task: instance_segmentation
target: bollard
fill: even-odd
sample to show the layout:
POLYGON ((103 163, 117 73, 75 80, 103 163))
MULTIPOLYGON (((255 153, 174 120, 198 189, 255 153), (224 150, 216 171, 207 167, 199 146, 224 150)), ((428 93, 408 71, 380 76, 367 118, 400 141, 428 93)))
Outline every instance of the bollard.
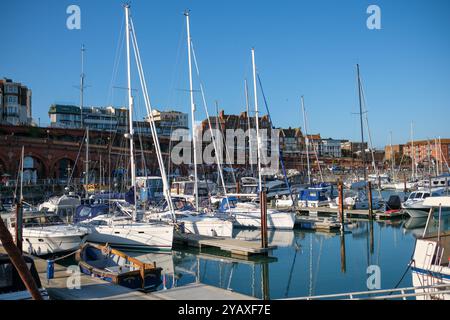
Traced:
POLYGON ((262 244, 262 248, 266 248, 268 247, 267 230, 267 200, 265 191, 261 191, 260 194, 260 199, 261 219, 261 233, 262 235, 261 240, 262 244))
POLYGON ((344 211, 343 192, 343 185, 341 181, 339 181, 338 186, 338 205, 339 217, 341 225, 341 231, 344 231, 344 211))
POLYGON ((47 280, 53 279, 54 277, 54 261, 52 260, 47 260, 47 280))

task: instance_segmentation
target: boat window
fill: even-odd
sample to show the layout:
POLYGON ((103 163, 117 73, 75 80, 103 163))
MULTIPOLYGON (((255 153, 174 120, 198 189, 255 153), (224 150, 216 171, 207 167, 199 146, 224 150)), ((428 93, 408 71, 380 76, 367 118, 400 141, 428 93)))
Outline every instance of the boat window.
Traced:
POLYGON ((424 193, 423 196, 424 199, 430 197, 430 194, 428 193, 424 193))
POLYGON ((1 292, 5 289, 13 286, 13 267, 11 263, 5 263, 0 265, 0 292, 1 292))
POLYGON ((415 199, 419 199, 422 198, 422 193, 416 193, 415 198, 415 199))
POLYGON ((36 226, 40 224, 40 219, 38 218, 26 218, 28 219, 24 219, 23 226, 24 227, 31 227, 36 226))

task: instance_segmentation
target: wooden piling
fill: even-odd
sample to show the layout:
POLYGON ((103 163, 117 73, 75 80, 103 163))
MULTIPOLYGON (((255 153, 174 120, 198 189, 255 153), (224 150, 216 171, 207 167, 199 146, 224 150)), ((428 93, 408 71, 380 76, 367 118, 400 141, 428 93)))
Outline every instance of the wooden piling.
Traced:
POLYGON ((369 219, 372 220, 373 218, 373 209, 372 192, 372 185, 370 181, 368 183, 368 201, 369 209, 368 207, 369 213, 369 219))
POLYGON ((20 253, 21 255, 23 251, 22 239, 23 232, 22 234, 23 226, 23 216, 22 203, 23 202, 19 201, 16 206, 15 223, 15 228, 16 246, 20 253))
POLYGON ((344 226, 344 210, 343 191, 343 185, 341 181, 339 181, 338 184, 338 206, 339 220, 341 224, 341 229, 343 232, 344 226))
POLYGON ((240 185, 239 181, 236 181, 236 193, 239 194, 240 192, 240 185))
POLYGON ((267 197, 265 191, 261 191, 260 194, 260 198, 261 218, 261 244, 262 248, 267 248, 268 246, 268 241, 267 236, 268 238, 267 231, 267 197))
POLYGON ((404 193, 408 192, 407 191, 407 183, 406 176, 407 175, 403 174, 404 186, 404 193))

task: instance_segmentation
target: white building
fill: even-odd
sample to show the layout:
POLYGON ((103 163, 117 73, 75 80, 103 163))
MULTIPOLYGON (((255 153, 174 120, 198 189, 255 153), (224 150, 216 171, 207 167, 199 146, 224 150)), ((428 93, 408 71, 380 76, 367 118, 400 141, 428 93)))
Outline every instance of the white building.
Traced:
POLYGON ((321 139, 321 150, 320 154, 321 156, 339 158, 343 155, 342 154, 341 142, 342 141, 329 138, 327 139, 321 139))

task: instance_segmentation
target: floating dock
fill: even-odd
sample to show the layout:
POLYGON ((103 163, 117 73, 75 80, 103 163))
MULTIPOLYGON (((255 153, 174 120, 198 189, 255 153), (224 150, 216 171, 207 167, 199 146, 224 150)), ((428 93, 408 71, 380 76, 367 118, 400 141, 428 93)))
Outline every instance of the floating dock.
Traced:
POLYGON ((185 233, 175 232, 173 241, 174 245, 182 246, 186 246, 198 248, 201 250, 204 247, 214 247, 224 251, 228 251, 235 256, 268 255, 271 250, 277 249, 277 246, 268 246, 267 248, 263 248, 260 241, 252 241, 221 237, 215 237, 207 236, 185 233))
POLYGON ((296 218, 295 225, 300 227, 301 229, 316 230, 326 231, 330 232, 338 230, 340 230, 341 226, 341 224, 332 218, 311 217, 307 216, 296 216, 296 218))
MULTIPOLYGON (((58 300, 176 300, 180 299, 199 300, 256 300, 257 298, 238 293, 228 290, 200 283, 192 283, 181 287, 177 287, 148 293, 134 290, 83 274, 75 277, 73 272, 71 273, 67 267, 54 263, 54 278, 47 281, 47 264, 46 260, 32 256, 43 287, 46 289, 51 299, 58 300), (75 287, 78 283, 79 287, 75 287)), ((0 245, 0 253, 5 253, 4 249, 0 245)))
MULTIPOLYGON (((297 213, 300 214, 306 213, 310 214, 338 215, 338 208, 322 207, 306 207, 304 208, 297 208, 297 213)), ((369 218, 369 210, 344 209, 344 213, 346 217, 362 217, 369 218)), ((404 215, 404 212, 393 214, 386 213, 383 211, 373 210, 373 214, 376 219, 393 219, 398 218, 404 215)))

